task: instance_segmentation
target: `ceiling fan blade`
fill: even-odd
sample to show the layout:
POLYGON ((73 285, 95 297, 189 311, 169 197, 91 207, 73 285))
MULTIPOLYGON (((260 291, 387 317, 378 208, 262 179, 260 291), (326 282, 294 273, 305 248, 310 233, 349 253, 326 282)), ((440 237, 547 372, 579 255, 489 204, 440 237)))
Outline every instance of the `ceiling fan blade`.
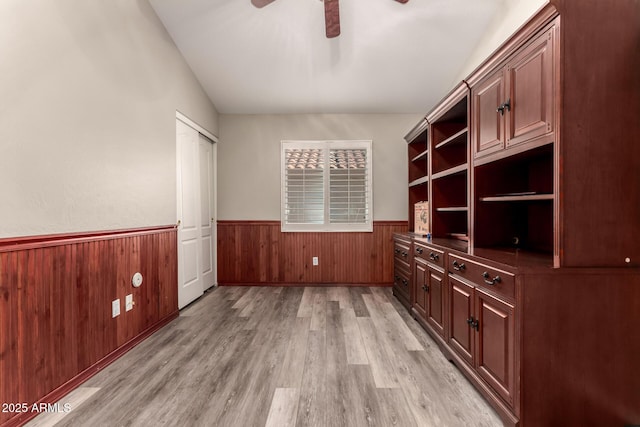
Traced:
POLYGON ((340 33, 339 1, 340 0, 324 0, 325 15, 326 37, 331 38, 337 37, 340 33))
POLYGON ((261 8, 266 6, 276 0, 251 0, 252 5, 258 8, 261 8))

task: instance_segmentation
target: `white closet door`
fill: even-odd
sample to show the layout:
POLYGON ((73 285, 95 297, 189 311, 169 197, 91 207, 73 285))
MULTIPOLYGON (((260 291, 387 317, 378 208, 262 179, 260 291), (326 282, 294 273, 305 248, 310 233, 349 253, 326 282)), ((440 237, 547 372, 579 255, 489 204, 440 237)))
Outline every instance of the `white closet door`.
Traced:
POLYGON ((179 120, 176 120, 177 156, 177 191, 178 201, 177 205, 178 221, 178 305, 180 309, 184 307, 202 295, 204 290, 202 279, 201 220, 200 198, 199 145, 199 133, 194 129, 179 120))
POLYGON ((207 138, 199 133, 199 162, 200 206, 201 270, 203 289, 207 289, 211 287, 215 284, 214 270, 214 261, 216 243, 214 230, 213 199, 214 168, 213 155, 213 143, 207 138))

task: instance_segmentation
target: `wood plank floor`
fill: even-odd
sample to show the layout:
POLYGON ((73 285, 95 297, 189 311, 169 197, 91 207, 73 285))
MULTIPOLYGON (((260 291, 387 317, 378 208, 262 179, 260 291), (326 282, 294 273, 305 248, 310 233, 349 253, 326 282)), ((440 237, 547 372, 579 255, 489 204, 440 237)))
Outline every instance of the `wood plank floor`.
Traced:
POLYGON ((444 358, 435 344, 391 294, 390 288, 292 287, 221 287, 211 291, 180 313, 179 317, 89 380, 59 403, 70 403, 73 409, 67 414, 42 414, 29 424, 41 426, 263 426, 501 426, 499 418, 456 368, 444 358))

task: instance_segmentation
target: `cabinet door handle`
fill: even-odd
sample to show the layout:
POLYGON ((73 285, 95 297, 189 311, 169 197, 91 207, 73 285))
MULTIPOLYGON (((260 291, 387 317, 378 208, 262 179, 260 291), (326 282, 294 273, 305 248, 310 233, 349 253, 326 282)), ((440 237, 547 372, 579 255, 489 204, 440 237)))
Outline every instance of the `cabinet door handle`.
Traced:
POLYGON ((454 270, 458 271, 462 271, 465 270, 466 267, 464 263, 458 263, 457 260, 454 260, 453 262, 453 266, 454 270))
POLYGON ((404 286, 408 286, 408 281, 406 279, 402 279, 402 282, 404 286))
POLYGON ((495 276, 495 277, 491 279, 489 273, 485 271, 482 275, 483 278, 485 283, 488 285, 494 285, 501 282, 501 280, 500 276, 495 276))
POLYGON ((417 249, 416 247, 416 251, 418 254, 422 254, 423 253, 423 249, 419 247, 417 249))
POLYGON ((429 257, 431 260, 436 261, 439 259, 439 255, 433 252, 430 252, 429 257))
POLYGON ((479 329, 479 322, 478 320, 473 318, 473 317, 468 318, 466 321, 471 328, 476 330, 477 332, 479 329))
POLYGON ((506 108, 506 111, 510 111, 511 107, 510 103, 510 99, 507 100, 507 101, 499 106, 496 111, 499 112, 503 116, 506 108))
POLYGON ((423 291, 427 292, 428 294, 429 290, 429 286, 425 285, 422 286, 423 291))

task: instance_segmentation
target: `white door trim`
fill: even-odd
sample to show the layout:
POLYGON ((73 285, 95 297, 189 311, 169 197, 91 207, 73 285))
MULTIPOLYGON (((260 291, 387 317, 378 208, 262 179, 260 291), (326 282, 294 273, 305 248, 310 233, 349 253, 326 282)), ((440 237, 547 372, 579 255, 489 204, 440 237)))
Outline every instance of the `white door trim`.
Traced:
POLYGON ((176 118, 186 124, 213 141, 215 148, 215 143, 219 143, 218 137, 197 123, 192 120, 182 113, 176 109, 176 118))
MULTIPOLYGON (((201 141, 203 136, 211 142, 211 160, 212 174, 209 182, 211 189, 209 197, 210 202, 209 209, 213 221, 211 221, 211 251, 213 255, 211 267, 212 273, 210 269, 208 284, 206 284, 200 279, 201 287, 203 291, 211 286, 211 277, 213 280, 213 286, 218 286, 217 277, 217 204, 217 146, 218 138, 209 131, 196 123, 183 114, 176 110, 176 120, 180 122, 202 135, 197 141, 201 141)), ((177 206, 176 215, 176 223, 181 220, 183 223, 178 225, 178 244, 180 250, 182 245, 181 228, 184 224, 182 209, 182 203, 181 199, 182 189, 182 165, 180 140, 176 133, 176 160, 177 174, 176 189, 177 193, 176 202, 177 206)), ((183 293, 183 298, 180 297, 184 283, 183 264, 184 260, 179 256, 178 263, 178 272, 179 308, 186 306, 185 302, 194 298, 187 296, 194 292, 183 293)), ((199 163, 200 150, 198 147, 201 142, 196 142, 196 163, 199 163)), ((199 277, 201 273, 201 260, 196 260, 198 275, 199 277)), ((196 173, 198 182, 200 178, 200 172, 196 173)), ((184 256, 182 251, 179 250, 179 254, 184 256)), ((197 258, 202 258, 200 253, 197 258)), ((198 165, 195 169, 199 169, 198 165)))

